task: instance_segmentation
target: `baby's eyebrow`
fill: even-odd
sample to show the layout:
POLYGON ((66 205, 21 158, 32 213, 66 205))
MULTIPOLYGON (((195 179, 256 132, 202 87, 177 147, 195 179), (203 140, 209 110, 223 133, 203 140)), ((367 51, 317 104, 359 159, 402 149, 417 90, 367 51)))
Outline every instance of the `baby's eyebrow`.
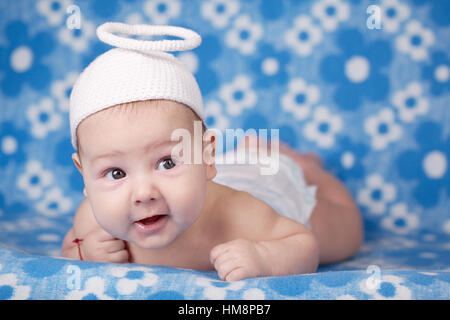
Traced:
POLYGON ((179 143, 179 141, 173 140, 164 140, 162 141, 150 144, 148 146, 144 147, 148 150, 156 149, 166 145, 179 143))
POLYGON ((115 156, 119 156, 124 154, 124 152, 118 150, 114 150, 107 153, 103 154, 101 154, 97 155, 92 158, 92 162, 105 158, 113 157, 115 156))
MULTIPOLYGON (((154 150, 162 147, 166 145, 172 144, 179 143, 179 141, 167 140, 163 140, 165 141, 161 141, 154 143, 152 143, 144 147, 147 151, 152 150, 154 150)), ((103 158, 107 158, 116 156, 120 156, 127 153, 119 150, 113 150, 107 153, 97 155, 92 158, 92 162, 96 161, 103 158)))

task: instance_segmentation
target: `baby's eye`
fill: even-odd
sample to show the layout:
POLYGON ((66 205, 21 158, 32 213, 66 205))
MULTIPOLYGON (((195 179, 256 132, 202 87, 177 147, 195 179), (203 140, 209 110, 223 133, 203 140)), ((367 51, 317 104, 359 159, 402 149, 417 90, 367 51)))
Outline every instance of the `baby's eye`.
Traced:
POLYGON ((116 168, 110 170, 106 173, 106 177, 111 180, 116 180, 124 178, 126 175, 124 171, 120 169, 116 168))
POLYGON ((171 159, 173 158, 166 158, 162 160, 161 160, 158 165, 158 169, 164 170, 163 169, 167 170, 171 169, 176 166, 175 162, 171 159))

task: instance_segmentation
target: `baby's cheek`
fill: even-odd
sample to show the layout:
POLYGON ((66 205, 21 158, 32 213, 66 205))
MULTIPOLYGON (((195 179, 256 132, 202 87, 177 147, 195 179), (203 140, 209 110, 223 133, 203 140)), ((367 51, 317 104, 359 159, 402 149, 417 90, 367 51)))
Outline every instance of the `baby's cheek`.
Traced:
POLYGON ((124 210, 121 205, 112 199, 98 199, 93 206, 94 214, 99 225, 106 231, 116 237, 120 237, 124 235, 124 228, 127 224, 126 223, 128 220, 126 214, 124 210))
POLYGON ((195 221, 200 215, 202 211, 205 200, 205 195, 201 191, 197 189, 196 192, 191 193, 185 200, 186 200, 186 206, 190 209, 187 211, 189 214, 189 218, 193 219, 195 221))
POLYGON ((194 191, 194 188, 187 188, 187 192, 172 194, 172 198, 171 209, 174 218, 182 224, 189 225, 195 222, 200 214, 203 206, 204 200, 204 196, 200 195, 198 190, 194 191))

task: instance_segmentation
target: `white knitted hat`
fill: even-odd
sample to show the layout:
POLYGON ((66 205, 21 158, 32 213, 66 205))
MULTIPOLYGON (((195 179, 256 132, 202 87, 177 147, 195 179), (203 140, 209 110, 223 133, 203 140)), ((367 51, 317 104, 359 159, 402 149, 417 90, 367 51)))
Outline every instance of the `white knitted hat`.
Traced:
POLYGON ((83 119, 100 110, 122 103, 152 99, 165 99, 179 102, 189 106, 205 123, 205 118, 202 97, 199 87, 194 77, 184 64, 172 55, 164 51, 177 51, 190 50, 201 44, 201 37, 193 31, 185 28, 170 26, 130 25, 119 23, 105 23, 97 28, 97 35, 101 41, 117 47, 106 52, 99 56, 85 68, 75 83, 70 96, 70 117, 71 139, 73 147, 77 149, 76 130, 83 119), (148 41, 120 37, 111 33, 116 32, 124 34, 145 36, 162 35, 169 35, 179 37, 184 40, 170 40, 148 41))

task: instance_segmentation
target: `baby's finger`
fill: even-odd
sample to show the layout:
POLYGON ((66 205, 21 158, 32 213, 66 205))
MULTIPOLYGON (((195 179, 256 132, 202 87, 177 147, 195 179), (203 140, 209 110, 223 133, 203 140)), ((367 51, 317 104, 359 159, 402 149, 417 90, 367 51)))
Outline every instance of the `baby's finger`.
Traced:
POLYGON ((232 270, 226 275, 224 280, 227 281, 236 281, 248 278, 249 277, 248 273, 246 269, 242 267, 237 267, 232 270))
POLYGON ((116 252, 125 249, 125 242, 122 240, 111 240, 103 243, 107 246, 107 249, 106 249, 108 253, 111 253, 116 252))
POLYGON ((128 250, 121 250, 110 254, 109 257, 109 262, 116 263, 125 263, 129 262, 129 254, 128 250))
POLYGON ((210 261, 213 266, 215 264, 215 260, 221 255, 229 250, 229 248, 228 243, 223 243, 216 246, 211 250, 210 255, 210 261))
POLYGON ((233 259, 234 258, 230 255, 230 251, 226 251, 217 257, 212 264, 217 271, 220 266, 221 266, 227 261, 229 261, 233 259))
POLYGON ((102 228, 99 228, 96 233, 97 239, 101 242, 113 240, 118 239, 106 231, 102 228))
POLYGON ((239 263, 239 259, 235 259, 231 258, 233 259, 228 259, 215 264, 215 268, 218 273, 220 279, 225 280, 228 274, 232 271, 237 268, 241 268, 243 266, 239 263))
POLYGON ((231 262, 223 266, 224 267, 218 270, 218 274, 221 280, 226 281, 228 281, 227 278, 234 270, 243 268, 242 267, 242 266, 235 263, 231 263, 231 262))

